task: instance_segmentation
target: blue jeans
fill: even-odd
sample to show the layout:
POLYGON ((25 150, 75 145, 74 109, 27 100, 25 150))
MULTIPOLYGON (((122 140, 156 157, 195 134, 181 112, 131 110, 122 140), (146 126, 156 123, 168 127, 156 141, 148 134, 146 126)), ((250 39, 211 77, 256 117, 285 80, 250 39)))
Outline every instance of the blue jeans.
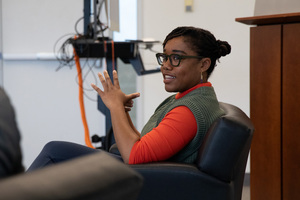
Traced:
MULTIPOLYGON (((103 150, 90 148, 89 147, 74 143, 61 141, 53 141, 46 144, 40 153, 30 166, 27 171, 31 171, 50 165, 62 162, 76 158, 87 155, 97 152, 101 151, 103 150)), ((122 160, 121 156, 113 154, 111 154, 112 156, 117 158, 118 159, 122 160)))

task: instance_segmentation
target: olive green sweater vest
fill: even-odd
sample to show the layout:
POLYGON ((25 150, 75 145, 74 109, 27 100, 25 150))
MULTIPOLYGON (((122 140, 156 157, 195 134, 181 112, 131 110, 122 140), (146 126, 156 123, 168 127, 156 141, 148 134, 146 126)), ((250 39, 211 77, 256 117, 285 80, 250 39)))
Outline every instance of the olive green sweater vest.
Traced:
POLYGON ((198 151, 206 132, 215 120, 224 114, 224 111, 219 107, 219 103, 216 97, 213 87, 205 87, 205 86, 196 89, 190 92, 181 98, 179 99, 175 99, 175 95, 170 96, 159 105, 152 116, 146 124, 143 129, 141 134, 143 136, 149 132, 158 125, 168 112, 178 106, 185 106, 189 108, 192 112, 195 117, 197 124, 197 132, 195 136, 183 149, 169 160, 180 162, 190 163, 194 163, 197 157, 198 151))

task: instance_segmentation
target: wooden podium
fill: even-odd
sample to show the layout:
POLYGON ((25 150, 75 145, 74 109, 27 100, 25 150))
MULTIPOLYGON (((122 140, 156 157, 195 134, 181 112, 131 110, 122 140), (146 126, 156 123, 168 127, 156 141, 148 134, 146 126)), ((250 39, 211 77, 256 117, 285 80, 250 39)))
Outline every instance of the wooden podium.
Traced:
POLYGON ((290 13, 287 14, 238 18, 235 21, 250 25, 255 25, 250 28, 250 117, 254 124, 255 129, 253 141, 251 149, 251 163, 250 180, 251 200, 293 200, 300 199, 300 13, 290 13))

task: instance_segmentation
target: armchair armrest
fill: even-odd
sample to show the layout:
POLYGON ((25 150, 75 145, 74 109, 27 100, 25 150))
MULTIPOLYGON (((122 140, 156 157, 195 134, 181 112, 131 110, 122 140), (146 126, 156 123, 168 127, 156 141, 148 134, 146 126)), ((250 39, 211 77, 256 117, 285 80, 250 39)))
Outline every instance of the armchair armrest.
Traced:
POLYGON ((35 200, 39 199, 48 200, 70 199, 74 200, 85 199, 103 199, 107 200, 128 199, 136 199, 142 186, 142 177, 136 172, 121 162, 103 152, 100 152, 63 163, 47 167, 34 171, 15 176, 10 178, 4 179, 0 181, 0 190, 1 198, 8 200, 11 199, 35 200))
POLYGON ((195 199, 195 197, 201 197, 201 199, 208 199, 212 200, 223 199, 229 199, 232 195, 231 191, 233 190, 232 185, 222 181, 217 178, 203 172, 198 169, 196 165, 192 164, 179 163, 171 162, 158 162, 154 163, 132 165, 128 165, 139 173, 144 177, 144 184, 138 199, 144 200, 148 200, 183 199, 195 199))

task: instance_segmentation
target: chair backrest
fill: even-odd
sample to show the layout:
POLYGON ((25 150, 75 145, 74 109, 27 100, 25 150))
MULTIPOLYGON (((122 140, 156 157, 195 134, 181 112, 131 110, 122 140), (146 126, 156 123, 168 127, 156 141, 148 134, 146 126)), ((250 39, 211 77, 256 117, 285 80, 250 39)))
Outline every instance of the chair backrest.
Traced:
POLYGON ((197 165, 200 170, 227 182, 233 181, 235 189, 237 189, 243 186, 244 175, 248 156, 250 148, 254 130, 253 124, 247 115, 241 110, 235 106, 220 102, 220 107, 225 111, 225 115, 216 121, 210 128, 207 133, 199 150, 197 165))

